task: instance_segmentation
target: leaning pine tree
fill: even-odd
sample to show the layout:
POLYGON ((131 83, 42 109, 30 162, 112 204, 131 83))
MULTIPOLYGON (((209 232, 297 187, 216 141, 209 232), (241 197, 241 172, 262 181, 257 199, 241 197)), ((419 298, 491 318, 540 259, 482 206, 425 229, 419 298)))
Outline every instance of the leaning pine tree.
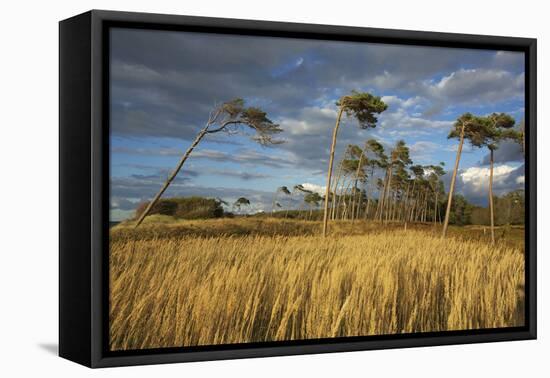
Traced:
POLYGON ((510 129, 515 125, 515 121, 513 117, 505 113, 492 113, 487 119, 487 136, 484 145, 490 150, 490 163, 489 186, 488 194, 489 196, 490 218, 491 230, 491 240, 493 245, 495 243, 494 220, 494 211, 493 184, 494 151, 497 149, 500 141, 506 139, 511 139, 516 140, 519 138, 518 133, 513 130, 509 130, 503 133, 503 129, 510 129))
POLYGON ((376 127, 377 119, 375 114, 379 114, 386 110, 387 106, 380 98, 369 93, 363 93, 352 91, 352 94, 341 97, 337 104, 339 108, 335 125, 332 136, 327 176, 325 200, 324 204, 323 227, 323 236, 326 237, 328 228, 328 200, 330 196, 331 180, 336 143, 338 131, 342 115, 345 112, 347 116, 356 118, 361 128, 366 129, 376 127))
POLYGON ((486 129, 487 125, 486 118, 482 117, 477 117, 470 113, 466 113, 458 118, 447 138, 459 138, 459 143, 452 177, 451 179, 445 216, 442 233, 442 238, 446 237, 450 215, 455 186, 464 140, 468 139, 473 146, 479 147, 484 143, 486 136, 486 129))
POLYGON ((275 205, 278 204, 277 208, 278 207, 280 208, 283 206, 278 203, 277 200, 277 195, 280 193, 282 193, 290 197, 291 193, 287 187, 285 186, 280 186, 282 187, 278 187, 274 195, 272 203, 271 216, 275 215, 274 214, 275 209, 275 205))
POLYGON ((250 202, 247 198, 243 197, 240 197, 234 202, 233 207, 238 209, 239 214, 240 213, 243 206, 250 206, 251 203, 250 202))
POLYGON ((138 227, 149 213, 175 178, 194 149, 206 135, 225 132, 229 135, 237 134, 242 128, 248 128, 254 131, 254 135, 252 139, 263 145, 276 144, 283 143, 279 140, 273 139, 273 135, 283 132, 279 125, 272 122, 267 116, 266 112, 254 107, 245 108, 244 100, 239 98, 216 106, 211 112, 207 122, 204 127, 200 130, 192 144, 182 156, 176 167, 164 183, 158 192, 145 209, 137 220, 135 227, 138 227))

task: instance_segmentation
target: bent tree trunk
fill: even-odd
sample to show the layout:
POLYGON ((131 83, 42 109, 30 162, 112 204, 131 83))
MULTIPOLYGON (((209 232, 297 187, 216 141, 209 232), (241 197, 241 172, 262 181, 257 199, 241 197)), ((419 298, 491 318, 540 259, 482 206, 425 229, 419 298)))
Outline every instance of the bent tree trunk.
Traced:
POLYGON ((464 140, 465 123, 463 123, 461 129, 459 145, 457 151, 453 174, 450 185, 447 205, 444 223, 442 233, 442 238, 445 238, 448 226, 450 215, 452 200, 453 195, 455 186, 458 169, 462 151, 464 140))
POLYGON ((352 208, 352 215, 351 220, 354 221, 355 216, 355 212, 357 193, 357 187, 358 179, 360 171, 362 164, 362 162, 364 151, 361 151, 360 157, 359 159, 357 168, 355 174, 355 179, 353 189, 354 189, 353 193, 352 208))
POLYGON ((387 168, 384 178, 382 191, 383 192, 379 193, 379 198, 376 215, 375 216, 376 219, 382 221, 383 208, 385 200, 385 196, 386 192, 388 177, 388 172, 389 168, 387 168))
POLYGON ((435 194, 434 212, 434 217, 433 219, 434 229, 437 225, 437 221, 438 203, 438 191, 436 191, 435 194))
POLYGON ((341 176, 342 171, 343 159, 339 164, 335 182, 334 184, 334 188, 330 190, 332 190, 332 196, 330 199, 330 206, 329 217, 331 220, 335 220, 336 202, 336 195, 341 176))
POLYGON ((135 225, 135 229, 142 223, 146 216, 147 216, 171 183, 175 178, 181 169, 183 165, 191 153, 198 144, 207 133, 209 124, 202 129, 196 137, 192 144, 181 158, 176 167, 167 179, 159 191, 155 196, 150 202, 146 208, 140 216, 135 225))
POLYGON ((490 149, 490 164, 489 187, 489 204, 490 210, 491 240, 492 244, 495 244, 494 225, 494 216, 493 193, 492 189, 493 183, 493 173, 494 157, 494 153, 493 149, 490 149))
MULTIPOLYGON (((387 182, 386 191, 384 198, 385 203, 383 203, 384 207, 386 207, 386 209, 382 209, 385 214, 385 220, 386 224, 389 218, 391 207, 391 199, 390 195, 392 190, 391 188, 392 176, 393 168, 390 164, 390 168, 387 182)), ((382 215, 381 220, 381 221, 384 220, 382 215)), ((381 214, 384 215, 384 213, 381 214)))
POLYGON ((337 139, 337 135, 340 123, 341 117, 345 106, 341 106, 339 110, 334 130, 333 131, 329 162, 327 177, 326 187, 326 191, 324 204, 323 227, 323 237, 326 237, 327 233, 328 225, 328 206, 330 193, 331 183, 331 179, 333 164, 335 148, 337 139))

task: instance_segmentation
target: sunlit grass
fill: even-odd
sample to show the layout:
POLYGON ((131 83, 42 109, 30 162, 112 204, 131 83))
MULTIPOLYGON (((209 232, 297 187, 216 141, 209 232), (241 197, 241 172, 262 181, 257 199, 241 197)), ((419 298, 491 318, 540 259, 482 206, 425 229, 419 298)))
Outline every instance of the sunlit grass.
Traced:
MULTIPOLYGON (((156 236, 152 231, 142 239, 124 227, 114 228, 110 251, 110 346, 114 350, 321 338, 331 337, 507 327, 523 325, 523 295, 524 259, 521 244, 501 243, 494 247, 487 243, 456 237, 441 240, 435 231, 397 228, 387 230, 374 226, 363 234, 345 235, 342 228, 363 227, 355 225, 333 227, 334 237, 324 239, 314 234, 304 236, 266 235, 203 236, 197 231, 175 237, 156 236)), ((271 227, 289 228, 276 221, 271 227)), ((191 221, 185 227, 194 228, 191 221)), ((231 221, 250 222, 240 219, 231 221)))

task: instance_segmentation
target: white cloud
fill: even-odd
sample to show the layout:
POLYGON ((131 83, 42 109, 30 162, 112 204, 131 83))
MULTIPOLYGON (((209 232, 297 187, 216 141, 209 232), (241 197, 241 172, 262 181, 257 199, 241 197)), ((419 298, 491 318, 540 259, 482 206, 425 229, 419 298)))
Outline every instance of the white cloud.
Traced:
POLYGON ((525 182, 525 176, 522 175, 522 176, 517 177, 515 181, 516 181, 517 184, 524 184, 525 182))
POLYGON ((307 190, 314 192, 316 192, 321 195, 324 195, 326 191, 326 186, 322 186, 310 183, 303 183, 302 186, 307 190))
MULTIPOLYGON (((403 131, 403 129, 411 129, 409 132, 415 133, 423 129, 425 131, 437 129, 438 130, 443 129, 448 130, 453 125, 453 121, 437 120, 421 117, 409 113, 408 107, 412 106, 405 103, 411 99, 405 101, 403 100, 398 101, 392 99, 397 106, 392 108, 390 104, 388 110, 380 115, 380 126, 385 130, 389 129, 393 130, 397 129, 403 131)), ((416 99, 411 102, 416 102, 416 99)))
MULTIPOLYGON (((488 200, 489 168, 485 167, 471 167, 459 171, 457 178, 457 182, 456 193, 462 194, 470 201, 475 204, 483 206, 487 206, 488 200)), ((493 180, 493 191, 494 195, 500 196, 514 190, 524 189, 524 165, 517 166, 506 164, 494 165, 493 180)), ((443 179, 445 183, 446 190, 448 190, 452 174, 452 169, 447 172, 443 179)))
POLYGON ((302 135, 317 135, 328 132, 333 128, 337 115, 337 110, 335 106, 329 107, 307 107, 301 110, 299 114, 296 118, 283 117, 277 121, 283 126, 285 131, 295 136, 302 135))
POLYGON ((427 162, 435 163, 435 161, 432 155, 437 152, 441 152, 444 146, 433 142, 427 141, 418 141, 410 145, 410 154, 413 161, 422 163, 427 162))
MULTIPOLYGON (((462 193, 470 198, 480 198, 485 199, 488 193, 490 169, 487 167, 470 167, 460 172, 460 184, 462 193)), ((495 166, 493 172, 493 191, 495 195, 501 195, 512 190, 520 189, 524 183, 523 166, 517 167, 504 164, 495 166)))
POLYGON ((365 84, 369 85, 373 85, 379 88, 391 88, 395 87, 401 83, 403 79, 399 75, 393 74, 384 69, 383 73, 375 76, 371 79, 366 80, 365 84))
POLYGON ((425 93, 430 97, 436 100, 445 100, 454 102, 469 103, 476 103, 480 101, 499 101, 523 95, 524 83, 524 74, 514 74, 508 71, 497 69, 461 69, 451 73, 437 81, 431 80, 423 83, 425 93))
MULTIPOLYGON (((488 183, 490 171, 489 167, 471 167, 461 172, 461 177, 463 182, 479 188, 484 188, 488 187, 488 183)), ((511 166, 507 165, 502 165, 498 166, 495 166, 493 170, 493 183, 496 184, 500 182, 505 180, 511 172, 515 170, 515 168, 511 166)))
POLYGON ((419 96, 410 97, 406 99, 402 99, 396 96, 391 96, 382 96, 381 100, 382 99, 390 108, 395 107, 399 107, 410 108, 412 107, 417 108, 423 105, 427 105, 427 99, 419 96))

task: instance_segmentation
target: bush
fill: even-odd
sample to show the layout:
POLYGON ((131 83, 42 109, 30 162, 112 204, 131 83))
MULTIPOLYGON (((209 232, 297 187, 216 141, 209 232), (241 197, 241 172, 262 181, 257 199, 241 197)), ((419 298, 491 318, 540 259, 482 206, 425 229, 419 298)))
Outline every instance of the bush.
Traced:
MULTIPOLYGON (((150 215, 156 214, 173 216, 177 208, 177 203, 171 200, 167 199, 161 199, 154 205, 149 214, 150 215)), ((144 212, 146 208, 149 204, 149 202, 145 202, 140 204, 136 210, 136 219, 144 212)))
MULTIPOLYGON (((195 196, 193 197, 160 199, 152 209, 149 215, 158 214, 172 216, 179 219, 199 219, 218 218, 224 216, 224 210, 219 200, 195 196)), ((136 219, 140 216, 147 206, 149 202, 144 202, 136 210, 136 219)))
POLYGON ((219 201, 215 199, 200 197, 191 197, 187 198, 182 198, 172 199, 178 204, 174 215, 176 218, 189 219, 216 218, 222 217, 224 213, 223 207, 219 201))

